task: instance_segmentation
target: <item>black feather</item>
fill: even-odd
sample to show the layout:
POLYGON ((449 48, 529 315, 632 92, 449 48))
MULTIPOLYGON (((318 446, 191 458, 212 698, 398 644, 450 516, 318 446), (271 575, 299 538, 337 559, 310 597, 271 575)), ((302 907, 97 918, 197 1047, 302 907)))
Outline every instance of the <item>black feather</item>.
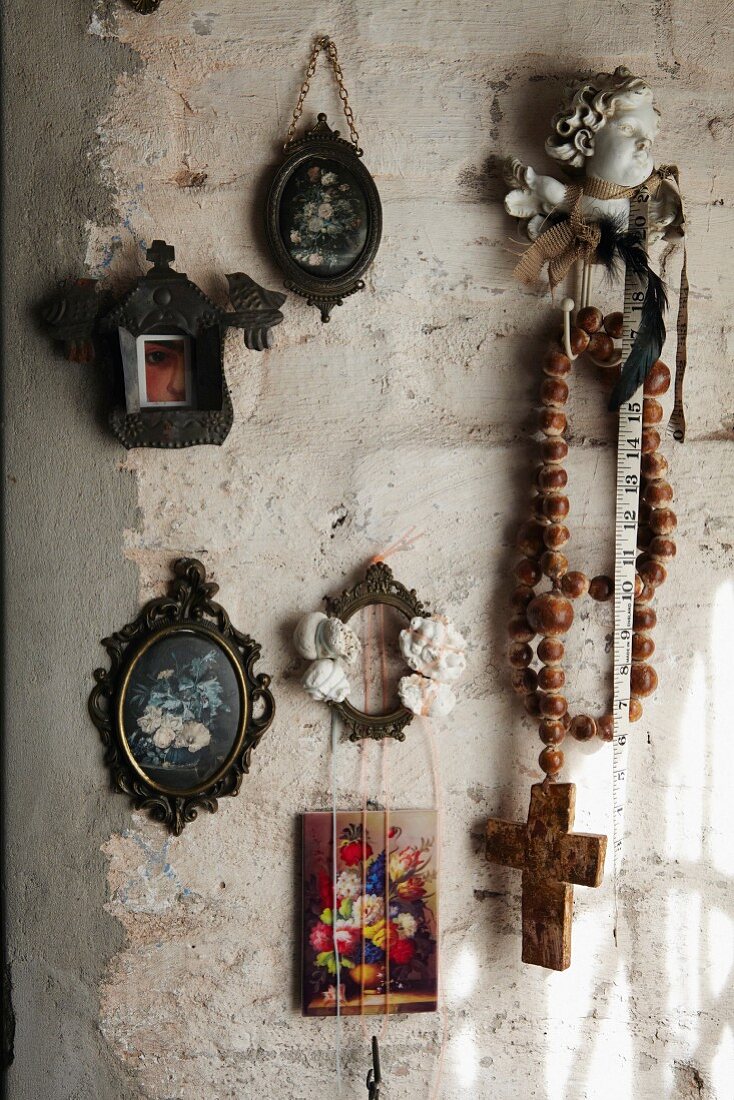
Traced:
POLYGON ((620 377, 611 394, 609 405, 610 410, 618 410, 623 403, 629 400, 644 382, 653 364, 659 359, 666 337, 664 315, 668 305, 667 293, 660 277, 650 268, 647 256, 636 237, 625 233, 618 238, 616 251, 626 270, 631 271, 645 287, 645 291, 638 329, 629 356, 623 365, 620 377))

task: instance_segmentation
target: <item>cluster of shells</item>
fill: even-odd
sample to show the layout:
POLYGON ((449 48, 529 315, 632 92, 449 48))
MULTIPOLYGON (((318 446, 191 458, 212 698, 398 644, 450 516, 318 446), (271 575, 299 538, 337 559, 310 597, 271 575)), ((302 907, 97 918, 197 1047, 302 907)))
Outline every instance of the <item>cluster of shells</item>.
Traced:
POLYGON ((444 717, 452 711, 456 703, 456 697, 450 685, 459 680, 466 668, 466 641, 450 621, 443 615, 435 615, 428 617, 413 617, 409 627, 400 632, 400 647, 403 658, 413 671, 413 675, 402 677, 399 683, 398 691, 401 702, 415 714, 425 717, 444 717))
POLYGON ((294 645, 299 655, 311 662, 302 679, 302 684, 307 693, 317 701, 342 703, 350 693, 350 685, 346 669, 353 664, 361 650, 361 643, 352 629, 338 618, 328 616, 320 611, 305 614, 298 624, 294 633, 294 645))

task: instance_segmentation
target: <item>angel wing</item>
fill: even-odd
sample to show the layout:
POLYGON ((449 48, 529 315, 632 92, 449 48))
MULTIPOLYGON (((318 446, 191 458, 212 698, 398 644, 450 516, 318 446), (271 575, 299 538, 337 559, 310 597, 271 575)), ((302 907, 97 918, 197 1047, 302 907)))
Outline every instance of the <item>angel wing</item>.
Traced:
POLYGON ((230 315, 230 324, 240 327, 244 330, 244 341, 247 348, 261 351, 272 346, 272 329, 283 321, 283 315, 280 308, 287 298, 284 294, 264 289, 246 274, 241 272, 227 275, 230 299, 235 309, 235 313, 230 315))
POLYGON ((43 303, 40 310, 41 319, 52 338, 64 342, 66 359, 73 362, 90 363, 94 361, 94 346, 92 340, 98 313, 97 283, 95 279, 82 278, 69 281, 59 288, 57 292, 43 303))

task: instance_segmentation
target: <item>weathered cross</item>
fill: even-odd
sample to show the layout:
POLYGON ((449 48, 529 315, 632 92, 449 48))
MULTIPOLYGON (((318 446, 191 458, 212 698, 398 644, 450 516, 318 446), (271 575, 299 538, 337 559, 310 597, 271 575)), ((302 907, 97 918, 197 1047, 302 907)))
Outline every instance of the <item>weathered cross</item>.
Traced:
POLYGON ((155 239, 147 250, 146 257, 149 262, 153 263, 156 268, 162 270, 167 270, 175 259, 175 251, 174 247, 161 240, 155 239))
POLYGON ((601 835, 572 833, 575 808, 575 784, 535 784, 532 788, 527 825, 492 819, 488 821, 486 854, 489 861, 522 870, 522 961, 555 970, 565 970, 571 962, 571 929, 574 885, 598 887, 602 881, 607 838, 601 835))

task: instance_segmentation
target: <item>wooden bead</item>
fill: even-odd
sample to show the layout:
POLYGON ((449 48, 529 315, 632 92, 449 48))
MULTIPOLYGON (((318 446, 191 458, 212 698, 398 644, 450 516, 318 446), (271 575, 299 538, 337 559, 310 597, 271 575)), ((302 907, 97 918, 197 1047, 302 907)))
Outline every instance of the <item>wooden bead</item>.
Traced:
POLYGON ((563 642, 556 638, 547 637, 542 639, 537 648, 537 655, 540 661, 545 665, 551 667, 559 665, 563 659, 565 648, 563 642))
POLYGON ((588 306, 581 309, 578 313, 576 319, 576 325, 589 335, 599 332, 603 324, 603 313, 596 307, 588 306))
POLYGON ((659 402, 652 398, 644 398, 642 419, 643 427, 657 424, 662 421, 663 413, 663 409, 659 402))
POLYGON ((555 523, 561 521, 568 515, 570 507, 568 497, 561 494, 552 493, 543 498, 542 510, 544 515, 550 520, 555 523))
POLYGON ((512 610, 518 613, 523 613, 529 603, 534 597, 535 594, 533 588, 525 584, 521 584, 514 589, 510 599, 510 605, 512 610))
POLYGON ((653 654, 655 650, 655 643, 653 639, 648 633, 633 633, 631 651, 633 660, 644 661, 650 658, 653 654))
POLYGON ((615 351, 615 346, 611 337, 604 333, 596 333, 590 337, 587 353, 589 355, 598 362, 605 363, 612 359, 615 351))
POLYGON ((624 325, 624 316, 622 312, 616 311, 607 315, 604 319, 604 327, 608 335, 615 339, 621 339, 623 335, 624 325))
POLYGON ((560 464, 553 464, 540 466, 536 473, 536 485, 540 491, 551 491, 563 489, 567 485, 568 477, 566 470, 560 464))
POLYGON ((574 325, 570 330, 569 345, 573 355, 576 356, 584 353, 589 345, 589 334, 579 327, 574 325))
POLYGON ((536 632, 529 626, 526 616, 516 616, 508 621, 508 635, 513 642, 518 642, 525 643, 531 641, 535 636, 536 632))
POLYGON ((606 602, 612 597, 614 590, 614 583, 611 577, 600 575, 593 578, 589 584, 589 594, 591 598, 600 602, 606 602))
POLYGON ((560 593, 551 592, 536 596, 529 604, 526 612, 528 621, 535 633, 548 637, 558 637, 566 634, 571 627, 574 616, 573 608, 569 600, 560 593))
POLYGON ((539 760, 539 764, 542 770, 549 776, 555 776, 560 772, 563 766, 564 758, 563 752, 559 749, 548 746, 540 753, 539 760))
POLYGON ((511 679, 512 687, 516 693, 524 696, 535 692, 538 680, 537 673, 532 668, 524 668, 513 671, 511 679))
POLYGON ((558 666, 548 666, 543 668, 538 672, 537 685, 541 690, 551 693, 560 691, 563 687, 565 683, 565 674, 562 668, 558 666))
POLYGON ((643 454, 641 460, 641 472, 643 477, 650 481, 654 481, 663 478, 668 469, 668 464, 667 460, 663 454, 659 452, 652 452, 654 453, 643 454))
POLYGON ((641 450, 643 454, 653 453, 660 447, 661 439, 659 432, 653 428, 643 428, 641 436, 641 450))
POLYGON ((643 591, 644 585, 641 577, 636 572, 635 576, 634 587, 634 593, 635 599, 639 597, 643 591))
POLYGON ((608 714, 601 717, 596 720, 597 731, 597 735, 602 741, 609 742, 613 742, 613 719, 612 715, 608 714))
POLYGON ((539 426, 541 431, 547 436, 553 437, 560 436, 566 431, 567 421, 565 414, 556 410, 544 408, 539 412, 539 426))
POLYGON ((571 720, 570 733, 572 737, 581 742, 587 742, 591 740, 596 736, 597 728, 596 722, 593 717, 585 715, 578 715, 571 720))
POLYGON ((672 501, 673 497, 673 492, 672 488, 668 482, 663 480, 648 483, 643 489, 643 499, 645 503, 653 508, 657 508, 672 501))
POLYGON ((546 357, 543 368, 543 372, 550 377, 559 378, 563 378, 570 373, 572 366, 571 360, 565 354, 559 350, 552 350, 546 357))
POLYGON ((568 445, 565 440, 556 437, 544 440, 541 444, 541 457, 545 463, 559 463, 565 460, 569 450, 568 445))
POLYGON ((561 722, 547 719, 543 719, 540 724, 539 729, 539 736, 541 741, 546 745, 557 745, 563 742, 566 735, 566 730, 564 726, 561 722))
POLYGON ((540 389, 540 400, 543 405, 549 407, 561 407, 566 404, 569 396, 569 388, 565 381, 559 379, 547 378, 542 381, 540 389))
POLYGON ((539 698, 537 692, 524 696, 522 700, 524 708, 530 717, 535 718, 540 718, 540 709, 539 698))
POLYGON ((633 627, 634 631, 643 632, 649 632, 656 626, 657 618, 654 608, 646 604, 640 604, 636 599, 633 612, 633 627))
POLYGON ((663 584, 667 578, 667 570, 663 564, 645 555, 642 560, 638 561, 638 571, 645 584, 654 589, 663 584))
POLYGON ((547 524, 548 520, 543 511, 544 505, 544 494, 539 494, 533 499, 532 504, 533 513, 537 521, 543 524, 547 524))
POLYGON ((643 587, 640 595, 636 598, 637 602, 641 606, 651 603, 655 595, 655 589, 648 584, 643 582, 643 587))
POLYGON ((524 558, 516 563, 514 571, 517 578, 521 584, 533 587, 541 580, 542 572, 538 562, 528 558, 524 558))
POLYGON ((571 599, 576 599, 585 595, 589 590, 589 578, 582 572, 576 571, 572 571, 563 576, 561 583, 561 589, 563 593, 571 599))
POLYGON ((543 529, 543 540, 546 547, 550 550, 558 550, 570 540, 570 533, 568 529, 565 525, 557 524, 551 524, 543 529))
POLYGON ((674 512, 668 508, 659 508, 652 511, 650 519, 650 527, 655 535, 669 535, 676 529, 677 523, 677 518, 674 512))
POLYGON ((636 698, 630 698, 629 705, 628 716, 630 722, 636 722, 642 717, 643 711, 642 703, 636 698))
POLYGON ((651 367, 644 384, 644 395, 655 397, 665 394, 669 388, 671 379, 670 369, 661 360, 657 360, 651 367))
POLYGON ((543 717, 558 720, 567 712, 567 701, 564 696, 555 693, 544 694, 538 693, 540 712, 543 717))
POLYGON ((515 542, 516 548, 529 558, 538 558, 544 550, 543 526, 535 520, 522 524, 518 530, 515 542))
POLYGON ((568 559, 562 553, 551 551, 546 551, 542 556, 540 560, 540 564, 544 575, 554 581, 559 581, 568 570, 568 559))
MULTIPOLYGON (((638 663, 633 662, 631 670, 630 683, 630 691, 633 696, 640 698, 644 698, 650 696, 656 689, 658 685, 658 678, 654 668, 650 665, 644 662, 638 663)), ((542 712, 543 702, 541 698, 541 710, 542 712)))
POLYGON ((526 643, 515 643, 510 646, 508 653, 508 659, 511 666, 516 669, 526 668, 532 662, 533 656, 533 649, 526 643))
POLYGON ((651 541, 648 550, 649 555, 654 558, 663 562, 668 561, 675 557, 677 550, 676 543, 671 539, 660 536, 656 536, 651 541))

